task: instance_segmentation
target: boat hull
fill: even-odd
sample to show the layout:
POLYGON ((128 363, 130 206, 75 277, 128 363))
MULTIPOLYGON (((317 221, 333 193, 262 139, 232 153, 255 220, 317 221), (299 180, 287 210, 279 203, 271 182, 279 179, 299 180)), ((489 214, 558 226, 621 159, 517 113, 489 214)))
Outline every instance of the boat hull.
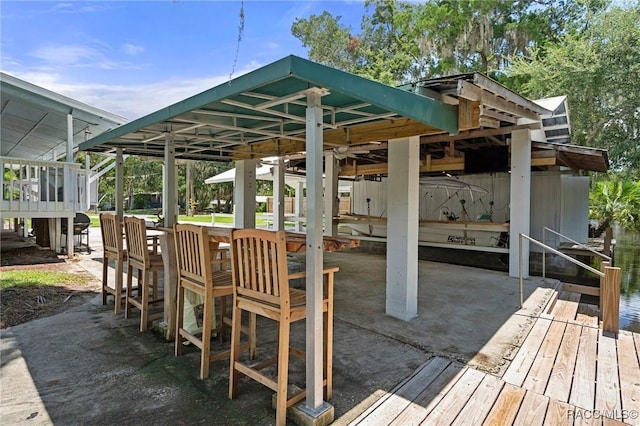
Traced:
MULTIPOLYGON (((421 221, 419 227, 419 241, 444 244, 490 247, 507 247, 508 241, 509 223, 500 223, 479 221, 475 222, 459 222, 421 221)), ((340 219, 340 223, 349 227, 353 235, 385 238, 387 234, 387 227, 386 218, 368 218, 364 216, 340 219)))

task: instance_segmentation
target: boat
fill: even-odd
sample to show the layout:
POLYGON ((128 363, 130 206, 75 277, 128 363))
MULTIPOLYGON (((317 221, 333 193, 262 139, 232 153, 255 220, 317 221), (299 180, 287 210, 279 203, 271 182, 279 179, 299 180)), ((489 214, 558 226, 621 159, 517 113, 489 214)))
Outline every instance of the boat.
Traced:
MULTIPOLYGON (((453 179, 422 179, 420 185, 425 195, 429 195, 429 191, 441 191, 445 193, 444 201, 439 203, 428 215, 433 216, 437 213, 438 219, 420 219, 419 224, 419 232, 418 239, 420 243, 431 243, 435 245, 470 246, 493 248, 508 248, 509 222, 493 222, 491 210, 486 211, 475 220, 470 220, 465 204, 467 199, 474 203, 490 192, 479 186, 470 184, 453 179), (456 198, 460 206, 460 214, 455 214, 450 201, 456 198)), ((368 237, 387 238, 387 218, 368 215, 354 214, 339 215, 339 223, 347 227, 353 235, 368 237)))
MULTIPOLYGON (((418 238, 420 242, 427 242, 445 244, 490 247, 508 247, 509 222, 504 223, 485 221, 445 221, 423 220, 419 222, 419 233, 418 238)), ((387 220, 383 217, 374 217, 350 214, 339 216, 339 223, 347 226, 353 235, 370 237, 387 238, 387 220)))

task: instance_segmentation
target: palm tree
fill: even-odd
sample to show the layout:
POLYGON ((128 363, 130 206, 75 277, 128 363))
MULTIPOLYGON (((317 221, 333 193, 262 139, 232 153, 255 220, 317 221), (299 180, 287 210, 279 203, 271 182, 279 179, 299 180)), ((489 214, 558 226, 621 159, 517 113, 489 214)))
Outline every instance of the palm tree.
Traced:
POLYGON ((619 178, 614 178, 609 180, 604 180, 597 182, 590 192, 590 202, 589 217, 599 220, 599 225, 596 231, 596 235, 600 235, 606 228, 611 226, 614 221, 623 227, 632 231, 636 231, 640 230, 640 181, 635 181, 623 180, 619 178))

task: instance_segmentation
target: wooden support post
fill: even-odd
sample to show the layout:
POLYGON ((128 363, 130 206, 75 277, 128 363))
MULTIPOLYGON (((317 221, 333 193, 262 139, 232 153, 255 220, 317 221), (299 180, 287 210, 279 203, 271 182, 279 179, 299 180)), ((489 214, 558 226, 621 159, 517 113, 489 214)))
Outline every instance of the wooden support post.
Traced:
POLYGON ((608 256, 611 256, 611 245, 613 237, 612 227, 606 227, 605 230, 603 253, 608 256))
POLYGON ((602 327, 603 332, 612 334, 617 337, 619 330, 619 314, 620 292, 620 268, 606 266, 605 268, 605 275, 601 292, 602 327))
MULTIPOLYGON (((605 285, 604 280, 605 280, 605 276, 601 276, 600 279, 599 288, 600 286, 600 294, 598 300, 598 310, 599 320, 601 321, 603 320, 602 311, 602 300, 603 290, 605 285)), ((600 270, 603 274, 606 272, 605 269, 607 267, 611 267, 610 262, 603 259, 601 262, 600 270)))

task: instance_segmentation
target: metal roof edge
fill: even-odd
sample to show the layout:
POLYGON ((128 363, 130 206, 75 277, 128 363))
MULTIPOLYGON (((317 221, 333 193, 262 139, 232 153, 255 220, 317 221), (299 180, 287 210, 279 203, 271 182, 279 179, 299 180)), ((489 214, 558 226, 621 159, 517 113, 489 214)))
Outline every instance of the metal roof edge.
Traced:
POLYGON ((273 81, 284 78, 291 74, 291 59, 294 55, 290 55, 272 63, 192 96, 130 122, 116 129, 103 133, 80 144, 78 149, 86 150, 116 138, 158 122, 164 121, 176 116, 205 105, 245 91, 267 81, 273 81), (267 79, 263 78, 266 73, 267 79))
POLYGON ((246 91, 266 83, 276 81, 293 75, 312 84, 344 93, 367 102, 390 110, 451 133, 457 133, 457 109, 436 100, 377 82, 301 58, 294 55, 289 55, 279 60, 171 105, 135 120, 108 132, 103 133, 78 145, 80 150, 87 150, 99 145, 155 123, 163 121, 203 106, 246 91), (378 99, 371 93, 378 93, 384 91, 382 98, 378 99))
POLYGON ((455 135, 458 131, 458 121, 457 108, 434 99, 400 88, 394 87, 356 75, 320 64, 295 56, 291 56, 292 74, 318 85, 331 90, 336 90, 362 100, 373 105, 387 109, 455 135), (376 96, 380 91, 385 91, 380 98, 376 96))

